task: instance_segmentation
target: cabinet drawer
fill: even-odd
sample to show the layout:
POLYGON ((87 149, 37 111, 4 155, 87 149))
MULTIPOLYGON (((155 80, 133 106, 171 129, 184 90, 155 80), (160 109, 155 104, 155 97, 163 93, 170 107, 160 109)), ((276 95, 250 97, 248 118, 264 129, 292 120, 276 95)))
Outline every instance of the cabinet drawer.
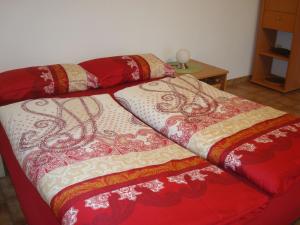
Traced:
POLYGON ((268 28, 278 30, 289 32, 293 32, 294 30, 296 20, 296 16, 291 14, 282 13, 270 11, 265 11, 264 14, 263 22, 263 26, 264 28, 268 28))
POLYGON ((298 0, 266 0, 265 6, 265 10, 274 11, 289 13, 296 14, 298 5, 298 0))

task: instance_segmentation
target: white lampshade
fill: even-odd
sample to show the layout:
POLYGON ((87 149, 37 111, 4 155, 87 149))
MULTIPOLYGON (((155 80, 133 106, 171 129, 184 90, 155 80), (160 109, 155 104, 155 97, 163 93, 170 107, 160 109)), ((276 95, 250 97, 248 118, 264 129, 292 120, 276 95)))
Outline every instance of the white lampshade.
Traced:
POLYGON ((187 63, 190 59, 191 55, 189 50, 183 49, 179 49, 181 50, 178 50, 176 54, 176 58, 179 63, 183 64, 187 63))

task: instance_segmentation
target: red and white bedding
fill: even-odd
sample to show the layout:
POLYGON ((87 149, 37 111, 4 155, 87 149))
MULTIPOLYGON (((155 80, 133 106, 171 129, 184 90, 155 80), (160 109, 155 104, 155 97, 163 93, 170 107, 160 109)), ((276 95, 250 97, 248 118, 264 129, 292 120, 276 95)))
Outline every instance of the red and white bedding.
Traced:
POLYGON ((58 98, 29 100, 0 107, 0 120, 10 141, 14 154, 27 177, 37 189, 44 200, 48 203, 57 219, 64 225, 83 224, 190 224, 222 224, 235 223, 240 224, 245 218, 261 209, 268 202, 268 197, 245 183, 203 160, 157 133, 138 120, 120 106, 108 95, 93 96, 72 98, 58 98))
POLYGON ((288 189, 300 176, 300 119, 292 115, 238 97, 216 89, 211 86, 199 81, 191 75, 185 75, 175 78, 167 78, 130 87, 116 92, 115 96, 122 105, 146 123, 174 141, 213 163, 246 177, 270 193, 279 193, 288 189))

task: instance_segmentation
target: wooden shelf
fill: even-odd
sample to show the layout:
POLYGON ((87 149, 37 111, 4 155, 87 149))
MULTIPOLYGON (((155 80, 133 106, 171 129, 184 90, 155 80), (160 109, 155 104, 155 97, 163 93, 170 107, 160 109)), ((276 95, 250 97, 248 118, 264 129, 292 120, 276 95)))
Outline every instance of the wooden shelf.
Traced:
POLYGON ((284 93, 295 90, 300 89, 300 65, 299 61, 300 53, 300 0, 261 0, 260 21, 258 26, 256 46, 255 57, 253 62, 252 79, 253 82, 261 85, 284 93), (290 56, 285 56, 272 51, 271 49, 278 44, 278 31, 288 31, 292 36, 290 47, 290 56), (284 81, 274 80, 271 74, 274 68, 273 66, 274 59, 286 62, 288 62, 285 71, 280 71, 285 73, 284 81))
POLYGON ((289 62, 287 61, 289 61, 289 57, 288 56, 284 56, 280 54, 272 52, 273 51, 268 50, 267 51, 263 51, 259 52, 259 55, 266 56, 266 57, 270 57, 272 58, 281 60, 289 62))
POLYGON ((279 91, 283 93, 288 92, 284 89, 284 85, 279 83, 275 83, 267 80, 265 79, 252 79, 251 81, 255 83, 263 86, 269 88, 279 91))

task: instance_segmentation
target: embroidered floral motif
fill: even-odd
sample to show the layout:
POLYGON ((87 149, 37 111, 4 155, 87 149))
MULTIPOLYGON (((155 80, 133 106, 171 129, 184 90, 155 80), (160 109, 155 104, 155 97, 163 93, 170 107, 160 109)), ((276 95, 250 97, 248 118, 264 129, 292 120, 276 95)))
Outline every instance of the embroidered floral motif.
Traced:
POLYGON ((131 185, 133 186, 123 187, 117 190, 113 191, 112 192, 112 193, 116 193, 120 195, 119 200, 122 200, 127 199, 131 201, 135 201, 137 198, 137 196, 142 194, 142 192, 139 192, 135 190, 136 185, 131 185))
POLYGON ((129 65, 132 70, 133 68, 133 72, 131 74, 132 79, 135 80, 139 80, 140 76, 140 73, 138 65, 135 60, 128 56, 123 56, 122 59, 127 60, 128 60, 127 63, 128 67, 129 65))
POLYGON ((279 129, 272 131, 268 133, 268 135, 272 135, 276 138, 285 137, 287 137, 287 133, 285 132, 280 131, 280 129, 279 129))
POLYGON ((192 136, 197 130, 198 129, 197 124, 193 123, 186 123, 185 118, 184 116, 174 116, 167 119, 167 120, 164 127, 161 130, 162 133, 167 136, 174 141, 179 144, 185 146, 187 145, 189 141, 192 136))
POLYGON ((49 94, 53 94, 55 90, 54 87, 54 82, 51 82, 49 85, 44 87, 44 89, 45 93, 49 94))
POLYGON ((39 70, 43 71, 41 75, 39 76, 45 80, 43 81, 49 81, 47 80, 53 81, 53 77, 50 70, 48 69, 50 68, 43 66, 45 67, 38 67, 38 71, 39 70))
POLYGON ((184 177, 185 174, 181 174, 176 176, 167 177, 168 181, 171 182, 179 184, 187 184, 187 183, 184 177))
POLYGON ((227 155, 224 162, 224 166, 226 169, 230 168, 235 171, 238 166, 239 168, 242 164, 241 159, 243 155, 237 155, 234 153, 244 151, 250 152, 254 152, 256 148, 255 144, 245 143, 237 147, 227 155))
MULTIPOLYGON (((239 168, 242 164, 241 160, 242 156, 243 155, 236 155, 235 152, 241 151, 254 152, 256 148, 255 144, 246 143, 239 146, 230 152, 226 157, 224 163, 224 167, 227 168, 225 169, 230 168, 235 171, 238 166, 239 168)), ((268 136, 271 136, 275 138, 280 138, 287 137, 288 133, 288 131, 292 132, 296 132, 299 130, 295 127, 296 125, 295 123, 294 126, 288 125, 289 126, 284 126, 278 129, 271 131, 256 138, 253 140, 257 143, 260 143, 265 144, 274 142, 272 138, 268 136), (281 131, 281 130, 285 130, 286 132, 281 131)))
POLYGON ((142 183, 137 186, 147 188, 149 189, 153 192, 159 192, 160 190, 164 188, 164 186, 163 182, 162 182, 157 179, 152 181, 142 183))
POLYGON ((270 136, 272 136, 276 138, 287 137, 287 134, 289 133, 281 131, 282 130, 293 132, 297 132, 298 131, 296 124, 294 124, 294 126, 290 125, 286 126, 280 128, 267 133, 255 139, 254 141, 258 143, 269 143, 273 142, 273 138, 272 140, 270 136), (296 127, 294 127, 295 125, 296 127))
POLYGON ((98 78, 94 75, 88 72, 86 72, 87 74, 87 87, 98 88, 99 86, 98 82, 98 78))
POLYGON ((197 180, 200 181, 205 181, 205 178, 209 175, 203 174, 201 174, 201 170, 203 172, 205 171, 212 172, 216 174, 221 174, 223 171, 215 166, 212 165, 212 166, 205 167, 205 168, 188 171, 184 173, 174 176, 167 177, 168 181, 171 182, 179 184, 187 184, 187 182, 185 178, 185 175, 188 175, 191 179, 193 181, 197 180))
POLYGON ((108 200, 111 195, 110 193, 104 193, 97 195, 85 200, 85 207, 89 207, 95 210, 102 208, 108 208, 110 205, 108 200))
POLYGON ((47 66, 42 66, 44 67, 37 67, 39 68, 37 69, 42 71, 42 74, 40 76, 46 83, 49 79, 50 83, 48 85, 43 88, 45 92, 45 93, 49 94, 53 94, 55 91, 54 84, 54 80, 52 74, 50 70, 47 66))
POLYGON ((225 159, 224 166, 226 169, 231 168, 234 172, 236 169, 236 168, 241 166, 241 161, 242 155, 236 155, 234 151, 231 152, 227 155, 225 159))
POLYGON ((206 171, 211 172, 217 174, 222 174, 224 171, 218 167, 214 165, 213 165, 206 167, 200 170, 202 171, 206 171))
POLYGON ((256 148, 254 144, 246 143, 244 144, 243 144, 234 149, 236 151, 243 151, 254 152, 256 148))
POLYGON ((292 132, 297 132, 298 130, 298 129, 290 125, 283 127, 282 129, 292 132))
POLYGON ((150 181, 138 184, 139 185, 132 185, 127 187, 123 187, 119 189, 115 190, 111 192, 108 192, 97 195, 85 200, 85 207, 89 208, 87 207, 94 209, 92 210, 103 209, 107 208, 110 206, 109 201, 109 197, 111 197, 111 193, 115 193, 119 195, 119 200, 125 200, 136 201, 137 197, 137 196, 142 194, 142 192, 138 192, 135 188, 137 187, 146 188, 152 191, 153 192, 158 192, 164 188, 164 186, 163 182, 162 182, 157 179, 154 180, 150 181))
POLYGON ((69 209, 65 214, 62 220, 62 225, 74 225, 77 221, 77 215, 79 211, 79 210, 72 207, 72 208, 69 209))
POLYGON ((256 142, 259 143, 270 143, 274 141, 266 135, 263 135, 253 140, 256 142))
MULTIPOLYGON (((119 196, 118 200, 123 200, 136 201, 139 195, 143 195, 143 188, 149 189, 153 192, 157 193, 164 189, 164 183, 157 179, 153 180, 137 184, 138 185, 132 185, 108 192, 102 193, 85 200, 85 207, 90 208, 94 210, 103 209, 110 207, 109 198, 114 194, 118 194, 119 196), (138 192, 136 188, 140 188, 138 192)), ((167 177, 167 180, 172 183, 183 184, 188 184, 184 176, 189 176, 192 181, 205 181, 207 174, 203 174, 200 172, 211 172, 216 174, 220 174, 224 171, 213 165, 201 169, 197 169, 185 172, 178 175, 174 176, 167 177)))
POLYGON ((196 170, 193 170, 186 173, 188 175, 189 175, 192 181, 198 180, 201 181, 205 181, 205 177, 206 177, 209 175, 201 174, 199 169, 196 170))
POLYGON ((300 128, 300 123, 295 123, 294 125, 298 128, 300 128))

